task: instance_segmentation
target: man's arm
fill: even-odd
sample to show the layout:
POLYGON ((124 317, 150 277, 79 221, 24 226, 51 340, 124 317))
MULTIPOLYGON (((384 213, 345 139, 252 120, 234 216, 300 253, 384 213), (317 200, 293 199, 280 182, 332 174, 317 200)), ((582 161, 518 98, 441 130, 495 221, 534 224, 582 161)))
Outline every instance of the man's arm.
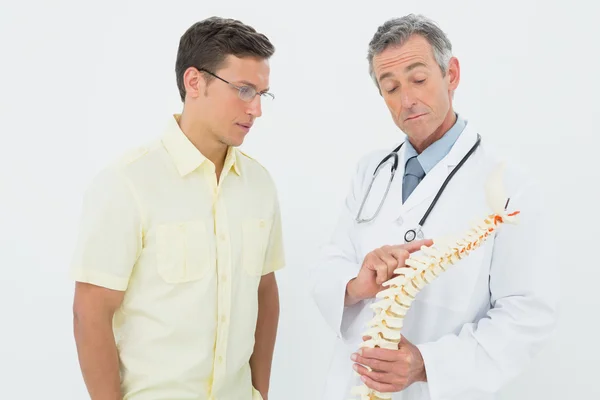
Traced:
POLYGON ((409 258, 411 253, 418 251, 423 246, 429 246, 434 243, 429 239, 425 239, 405 244, 391 246, 387 245, 375 249, 367 254, 364 259, 361 267, 356 277, 350 280, 346 286, 346 290, 344 300, 345 307, 351 306, 363 300, 374 298, 379 291, 384 290, 383 283, 394 276, 394 271, 398 268, 405 266, 405 261, 409 258))
POLYGON ((364 257, 360 256, 355 245, 358 240, 353 234, 356 230, 355 219, 363 196, 362 183, 364 175, 372 176, 364 162, 359 162, 332 235, 329 241, 322 247, 319 258, 311 269, 311 295, 325 321, 335 333, 338 338, 345 340, 350 327, 357 321, 362 320, 360 316, 364 313, 373 314, 364 301, 374 297, 376 293, 382 289, 381 284, 390 277, 395 269, 403 264, 409 253, 415 251, 422 245, 427 245, 428 241, 420 241, 405 245, 384 246, 373 250, 364 257))
POLYGON ((85 283, 77 282, 75 288, 73 311, 73 323, 74 333, 80 366, 88 392, 92 400, 122 400, 122 395, 120 385, 120 380, 118 356, 112 329, 112 320, 115 310, 120 306, 125 293, 85 283))
POLYGON ((121 393, 118 356, 112 329, 113 314, 121 305, 133 268, 143 248, 143 233, 141 213, 132 187, 116 169, 108 168, 99 173, 85 192, 83 203, 80 226, 70 272, 71 276, 76 282, 73 305, 74 318, 73 323, 74 333, 82 375, 92 400, 108 400, 121 399, 121 393))
POLYGON ((279 317, 279 301, 278 288, 275 275, 272 271, 262 277, 259 285, 258 294, 258 314, 257 325, 255 335, 255 344, 253 353, 250 360, 250 365, 252 373, 252 381, 253 385, 261 394, 264 400, 267 400, 269 388, 272 362, 279 317))
POLYGON ((255 344, 250 361, 253 387, 259 392, 263 400, 267 400, 270 383, 271 369, 279 317, 279 300, 278 287, 274 273, 285 266, 285 256, 283 238, 281 213, 276 189, 274 187, 273 192, 274 198, 273 217, 261 278, 258 289, 258 307, 257 324, 255 332, 255 344))

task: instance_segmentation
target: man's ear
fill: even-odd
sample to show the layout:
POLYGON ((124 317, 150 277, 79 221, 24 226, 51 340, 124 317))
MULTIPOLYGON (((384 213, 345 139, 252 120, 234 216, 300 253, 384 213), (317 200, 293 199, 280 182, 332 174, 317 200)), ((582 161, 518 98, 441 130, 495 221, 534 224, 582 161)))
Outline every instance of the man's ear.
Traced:
POLYGON ((186 96, 188 96, 191 98, 196 98, 205 92, 206 86, 206 82, 200 71, 193 67, 189 67, 185 72, 183 76, 183 81, 186 92, 186 96))
POLYGON ((448 88, 451 93, 458 87, 460 80, 460 65, 458 60, 456 57, 452 57, 449 62, 447 74, 448 82, 448 88))

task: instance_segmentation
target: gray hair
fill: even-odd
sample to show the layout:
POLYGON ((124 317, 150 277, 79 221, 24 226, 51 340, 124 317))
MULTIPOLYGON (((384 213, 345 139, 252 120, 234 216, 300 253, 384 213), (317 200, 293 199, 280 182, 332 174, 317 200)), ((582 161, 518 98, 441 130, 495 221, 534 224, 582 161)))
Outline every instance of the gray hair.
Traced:
POLYGON ((379 27, 369 44, 368 51, 369 73, 379 89, 373 68, 373 58, 391 46, 400 46, 413 35, 421 35, 429 42, 433 49, 433 54, 444 76, 445 76, 448 70, 449 62, 452 56, 452 47, 451 43, 444 32, 439 28, 435 22, 421 15, 410 14, 406 16, 389 20, 379 27))

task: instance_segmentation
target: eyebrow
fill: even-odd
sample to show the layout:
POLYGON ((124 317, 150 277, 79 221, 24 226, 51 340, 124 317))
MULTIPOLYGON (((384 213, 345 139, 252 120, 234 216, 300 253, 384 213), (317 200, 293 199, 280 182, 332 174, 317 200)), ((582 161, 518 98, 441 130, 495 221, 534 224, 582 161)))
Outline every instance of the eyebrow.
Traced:
POLYGON ((383 81, 382 80, 393 76, 394 74, 391 72, 386 72, 379 76, 379 81, 383 81))
POLYGON ((416 62, 412 64, 411 64, 405 68, 405 72, 408 72, 418 67, 426 67, 426 65, 422 62, 416 62))
MULTIPOLYGON (((416 62, 407 66, 404 70, 405 72, 409 72, 414 69, 418 67, 426 67, 425 63, 420 62, 416 62)), ((388 72, 384 73, 379 77, 379 81, 381 81, 386 78, 389 78, 394 76, 393 72, 388 72)))

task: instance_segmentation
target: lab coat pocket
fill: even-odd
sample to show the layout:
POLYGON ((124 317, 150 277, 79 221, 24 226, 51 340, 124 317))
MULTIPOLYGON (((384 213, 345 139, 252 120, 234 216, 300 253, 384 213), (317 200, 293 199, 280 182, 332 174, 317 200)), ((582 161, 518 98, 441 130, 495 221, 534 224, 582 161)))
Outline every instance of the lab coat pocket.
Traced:
POLYGON ((256 218, 250 218, 243 221, 243 257, 242 261, 244 270, 251 276, 261 276, 264 267, 272 220, 256 218))
POLYGON ((174 284, 200 280, 205 276, 211 265, 211 256, 206 227, 203 221, 189 221, 180 223, 167 223, 158 225, 156 233, 157 253, 157 265, 158 273, 165 282, 174 284))
POLYGON ((481 274, 487 274, 489 269, 485 264, 487 250, 486 246, 482 246, 465 257, 455 264, 450 266, 429 284, 424 287, 416 297, 416 301, 435 306, 444 308, 458 313, 462 313, 466 311, 472 299, 477 281, 481 274))

